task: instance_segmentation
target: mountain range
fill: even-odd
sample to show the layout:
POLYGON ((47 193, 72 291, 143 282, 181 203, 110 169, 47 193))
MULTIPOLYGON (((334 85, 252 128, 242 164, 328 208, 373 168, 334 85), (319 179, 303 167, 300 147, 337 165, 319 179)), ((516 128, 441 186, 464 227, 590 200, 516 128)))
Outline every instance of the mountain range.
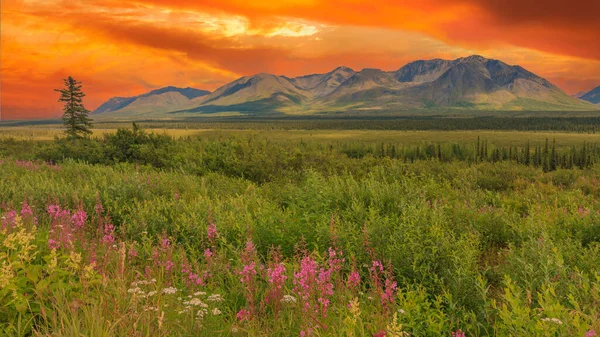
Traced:
POLYGON ((580 96, 580 99, 588 101, 595 104, 600 104, 600 86, 599 86, 580 96))
POLYGON ((569 96, 550 82, 517 65, 509 65, 500 61, 475 55, 454 60, 421 60, 409 63, 394 72, 368 68, 358 71, 345 67, 339 67, 325 74, 315 74, 291 78, 264 73, 240 78, 211 92, 189 88, 166 87, 135 97, 115 97, 100 106, 94 113, 114 117, 162 117, 180 114, 218 113, 230 113, 255 114, 276 112, 294 114, 305 114, 325 112, 366 111, 394 111, 450 109, 543 111, 550 110, 575 111, 590 111, 599 109, 593 102, 598 99, 598 87, 595 95, 591 92, 579 98, 569 96))

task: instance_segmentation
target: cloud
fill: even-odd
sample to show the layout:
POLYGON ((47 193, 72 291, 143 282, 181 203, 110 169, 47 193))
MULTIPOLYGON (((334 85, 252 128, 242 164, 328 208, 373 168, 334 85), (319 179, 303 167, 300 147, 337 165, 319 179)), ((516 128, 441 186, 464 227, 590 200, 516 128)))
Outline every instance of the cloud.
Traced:
POLYGON ((563 2, 549 1, 543 11, 537 9, 533 1, 433 0, 408 1, 376 0, 304 0, 258 1, 207 0, 199 1, 141 0, 126 2, 114 0, 65 1, 61 0, 5 0, 2 4, 2 114, 15 118, 58 115, 61 111, 53 88, 60 86, 62 77, 70 75, 84 81, 87 108, 93 109, 111 96, 132 96, 166 85, 190 86, 211 90, 238 77, 263 72, 291 76, 328 71, 342 64, 358 70, 369 66, 393 71, 411 60, 434 58, 449 59, 476 53, 521 65, 547 78, 572 93, 589 88, 594 82, 600 84, 600 44, 596 43, 598 24, 591 13, 596 13, 599 5, 593 2, 587 6, 567 6, 563 2))
POLYGON ((259 22, 274 16, 284 16, 342 25, 355 25, 419 31, 449 42, 462 44, 467 47, 484 45, 501 42, 538 50, 593 59, 600 59, 600 46, 597 42, 597 33, 600 29, 600 20, 596 17, 600 10, 600 2, 595 0, 582 1, 575 3, 562 0, 478 0, 416 0, 408 1, 374 0, 365 1, 347 0, 263 1, 205 0, 201 1, 183 0, 175 2, 168 0, 139 0, 139 2, 156 6, 175 7, 199 10, 219 10, 245 16, 259 22))

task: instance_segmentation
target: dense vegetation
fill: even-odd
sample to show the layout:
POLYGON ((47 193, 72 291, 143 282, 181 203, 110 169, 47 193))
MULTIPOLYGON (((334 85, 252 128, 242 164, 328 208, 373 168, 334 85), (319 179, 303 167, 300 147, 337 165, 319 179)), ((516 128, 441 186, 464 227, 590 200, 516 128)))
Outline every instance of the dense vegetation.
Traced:
POLYGON ((373 143, 276 142, 255 137, 216 140, 171 138, 134 128, 93 140, 41 142, 3 140, 0 147, 0 328, 6 335, 131 336, 213 335, 394 336, 595 336, 600 329, 600 191, 597 147, 593 144, 563 146, 550 140, 547 145, 500 147, 477 138, 468 143, 412 145, 373 143))
MULTIPOLYGON (((532 131, 551 131, 589 133, 595 133, 600 131, 600 119, 597 112, 591 112, 584 116, 572 117, 573 113, 558 113, 553 117, 547 117, 552 113, 543 113, 541 117, 531 113, 518 112, 526 116, 514 116, 516 112, 497 112, 487 116, 481 112, 470 112, 468 116, 455 112, 447 115, 418 116, 412 115, 391 115, 375 116, 371 114, 363 116, 359 115, 341 116, 334 114, 327 114, 320 116, 291 116, 279 115, 258 116, 212 117, 205 115, 201 117, 169 120, 150 120, 137 122, 145 128, 206 129, 276 130, 441 130, 479 130, 532 131)), ((52 121, 15 121, 1 122, 0 126, 20 126, 53 125, 52 121)), ((120 128, 127 126, 127 122, 117 122, 100 118, 95 121, 97 128, 120 128)), ((58 119, 53 124, 61 124, 58 119)))

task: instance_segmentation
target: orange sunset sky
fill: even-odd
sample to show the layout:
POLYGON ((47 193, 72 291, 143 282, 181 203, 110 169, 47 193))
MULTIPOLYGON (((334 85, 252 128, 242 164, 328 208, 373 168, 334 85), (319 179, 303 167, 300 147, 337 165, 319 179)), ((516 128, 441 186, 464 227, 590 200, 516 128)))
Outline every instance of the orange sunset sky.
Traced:
POLYGON ((69 75, 83 81, 86 107, 92 110, 112 96, 133 96, 167 85, 211 90, 242 76, 263 72, 291 76, 328 71, 343 64, 357 70, 367 67, 396 70, 406 63, 418 59, 443 58, 449 59, 475 54, 520 65, 549 80, 571 95, 600 85, 600 1, 530 0, 277 0, 146 0, 132 1, 98 0, 1 0, 1 95, 2 119, 21 119, 59 116, 61 108, 53 89, 62 86, 61 79, 69 75))

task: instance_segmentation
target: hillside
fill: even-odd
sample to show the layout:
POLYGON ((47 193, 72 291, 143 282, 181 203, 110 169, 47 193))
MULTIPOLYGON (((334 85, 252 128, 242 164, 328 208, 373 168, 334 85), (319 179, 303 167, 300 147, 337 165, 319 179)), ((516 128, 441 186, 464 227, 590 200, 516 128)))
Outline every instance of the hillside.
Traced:
POLYGON ((280 113, 306 114, 330 111, 367 110, 398 111, 427 111, 461 109, 489 111, 593 111, 599 108, 593 104, 594 93, 590 92, 580 99, 568 95, 547 80, 517 65, 509 65, 501 61, 475 55, 454 60, 421 60, 409 63, 394 72, 371 68, 355 71, 346 67, 339 67, 327 73, 306 75, 293 78, 264 73, 240 78, 219 88, 212 93, 169 87, 131 98, 117 97, 111 99, 98 108, 95 113, 111 112, 114 116, 172 116, 186 114, 233 112, 245 114, 280 113))
POLYGON ((115 97, 110 99, 92 112, 92 114, 107 116, 139 116, 157 114, 163 114, 186 105, 196 98, 211 94, 208 91, 191 88, 179 88, 170 86, 154 90, 138 96, 130 97, 115 97))
POLYGON ((580 97, 583 100, 588 101, 594 104, 600 104, 600 86, 599 86, 588 92, 584 94, 580 97))

